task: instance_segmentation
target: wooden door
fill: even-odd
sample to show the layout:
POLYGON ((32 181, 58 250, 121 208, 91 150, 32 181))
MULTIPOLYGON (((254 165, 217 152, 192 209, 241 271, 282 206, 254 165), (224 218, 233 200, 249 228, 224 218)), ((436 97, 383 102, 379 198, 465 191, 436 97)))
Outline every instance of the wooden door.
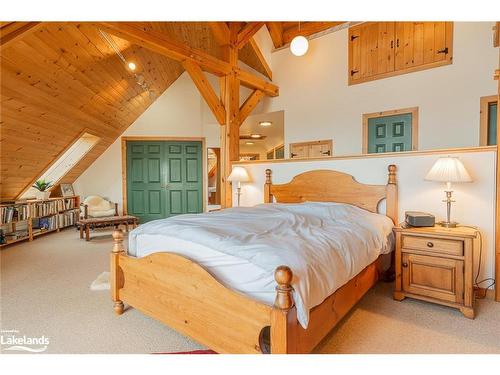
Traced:
POLYGON ((139 217, 140 223, 165 217, 164 170, 162 165, 164 157, 162 142, 146 142, 128 141, 126 149, 127 155, 127 213, 139 217))
POLYGON ((309 145, 305 144, 291 144, 290 147, 290 157, 293 158, 305 158, 309 157, 309 145))
POLYGON ((402 283, 403 291, 441 300, 454 303, 463 303, 464 297, 463 260, 460 260, 413 254, 409 253, 402 253, 402 283))
POLYGON ((388 116, 369 118, 367 126, 368 126, 367 151, 369 153, 399 152, 412 150, 412 113, 401 114, 388 116))
POLYGON ((203 211, 202 196, 202 158, 201 142, 175 142, 153 141, 149 142, 137 141, 127 141, 127 213, 138 217, 141 223, 184 213, 197 213, 203 211))
POLYGON ((394 71, 394 22, 367 22, 349 29, 349 49, 350 71, 350 82, 365 79, 386 73, 394 71))
POLYGON ((167 194, 166 201, 166 216, 170 216, 187 213, 199 213, 203 211, 202 166, 202 153, 201 142, 164 142, 165 160, 164 166, 166 179, 165 184, 165 189, 167 194))
POLYGON ((450 22, 396 22, 395 31, 396 46, 395 51, 395 70, 401 70, 435 63, 445 61, 451 57, 452 48, 451 43, 453 24, 450 22))
POLYGON ((310 146, 309 153, 309 157, 314 158, 324 157, 327 156, 331 156, 331 144, 328 142, 320 142, 322 143, 312 144, 310 146))

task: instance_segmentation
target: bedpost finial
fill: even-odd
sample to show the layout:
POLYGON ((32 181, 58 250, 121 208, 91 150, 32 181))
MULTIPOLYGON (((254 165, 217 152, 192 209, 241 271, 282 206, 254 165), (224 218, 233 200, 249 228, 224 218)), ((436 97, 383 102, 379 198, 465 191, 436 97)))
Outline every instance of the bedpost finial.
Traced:
POLYGON ((389 171, 388 178, 388 184, 396 184, 396 172, 397 168, 395 164, 390 164, 388 167, 388 173, 389 171))
POLYGON ((265 170, 266 176, 266 182, 267 184, 271 184, 271 173, 272 173, 271 169, 267 169, 265 170))
POLYGON ((274 305, 281 310, 288 310, 293 307, 294 304, 292 294, 293 288, 291 287, 291 283, 293 278, 293 274, 290 268, 283 265, 276 268, 275 273, 275 279, 278 284, 276 288, 277 293, 274 305))
POLYGON ((112 235, 114 243, 112 252, 115 253, 124 252, 123 242, 124 238, 124 235, 122 230, 121 229, 117 229, 113 231, 112 235))

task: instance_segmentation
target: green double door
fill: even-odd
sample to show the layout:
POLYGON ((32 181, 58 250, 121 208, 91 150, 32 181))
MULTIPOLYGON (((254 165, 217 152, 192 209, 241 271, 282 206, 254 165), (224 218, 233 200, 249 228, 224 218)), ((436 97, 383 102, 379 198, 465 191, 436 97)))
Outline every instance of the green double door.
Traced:
POLYGON ((201 142, 157 141, 127 141, 126 149, 127 165, 127 212, 131 215, 137 216, 141 223, 185 213, 200 213, 203 209, 202 146, 201 142))
POLYGON ((372 118, 368 119, 368 153, 399 152, 412 150, 412 114, 410 113, 405 114, 372 118))

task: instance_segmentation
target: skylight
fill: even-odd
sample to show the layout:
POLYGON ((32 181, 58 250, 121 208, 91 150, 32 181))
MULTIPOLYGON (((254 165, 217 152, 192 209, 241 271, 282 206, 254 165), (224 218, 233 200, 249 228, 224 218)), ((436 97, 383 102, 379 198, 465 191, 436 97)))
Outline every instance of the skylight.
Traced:
MULTIPOLYGON (((42 179, 55 185, 98 143, 100 138, 89 133, 85 133, 77 140, 36 180, 42 179)), ((22 194, 20 198, 27 198, 35 196, 35 191, 31 186, 27 191, 22 194)))

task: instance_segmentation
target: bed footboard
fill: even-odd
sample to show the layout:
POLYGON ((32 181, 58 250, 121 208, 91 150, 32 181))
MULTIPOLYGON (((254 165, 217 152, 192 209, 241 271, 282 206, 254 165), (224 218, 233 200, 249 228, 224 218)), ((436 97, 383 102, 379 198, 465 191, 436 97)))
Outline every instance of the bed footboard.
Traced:
POLYGON ((272 307, 246 297, 225 287, 197 263, 176 254, 164 252, 154 254, 141 258, 130 257, 125 253, 123 245, 123 232, 117 229, 113 233, 114 244, 111 256, 111 292, 115 313, 123 314, 125 303, 158 320, 178 331, 189 336, 219 353, 246 353, 253 354, 265 352, 266 333, 271 325, 272 307))

